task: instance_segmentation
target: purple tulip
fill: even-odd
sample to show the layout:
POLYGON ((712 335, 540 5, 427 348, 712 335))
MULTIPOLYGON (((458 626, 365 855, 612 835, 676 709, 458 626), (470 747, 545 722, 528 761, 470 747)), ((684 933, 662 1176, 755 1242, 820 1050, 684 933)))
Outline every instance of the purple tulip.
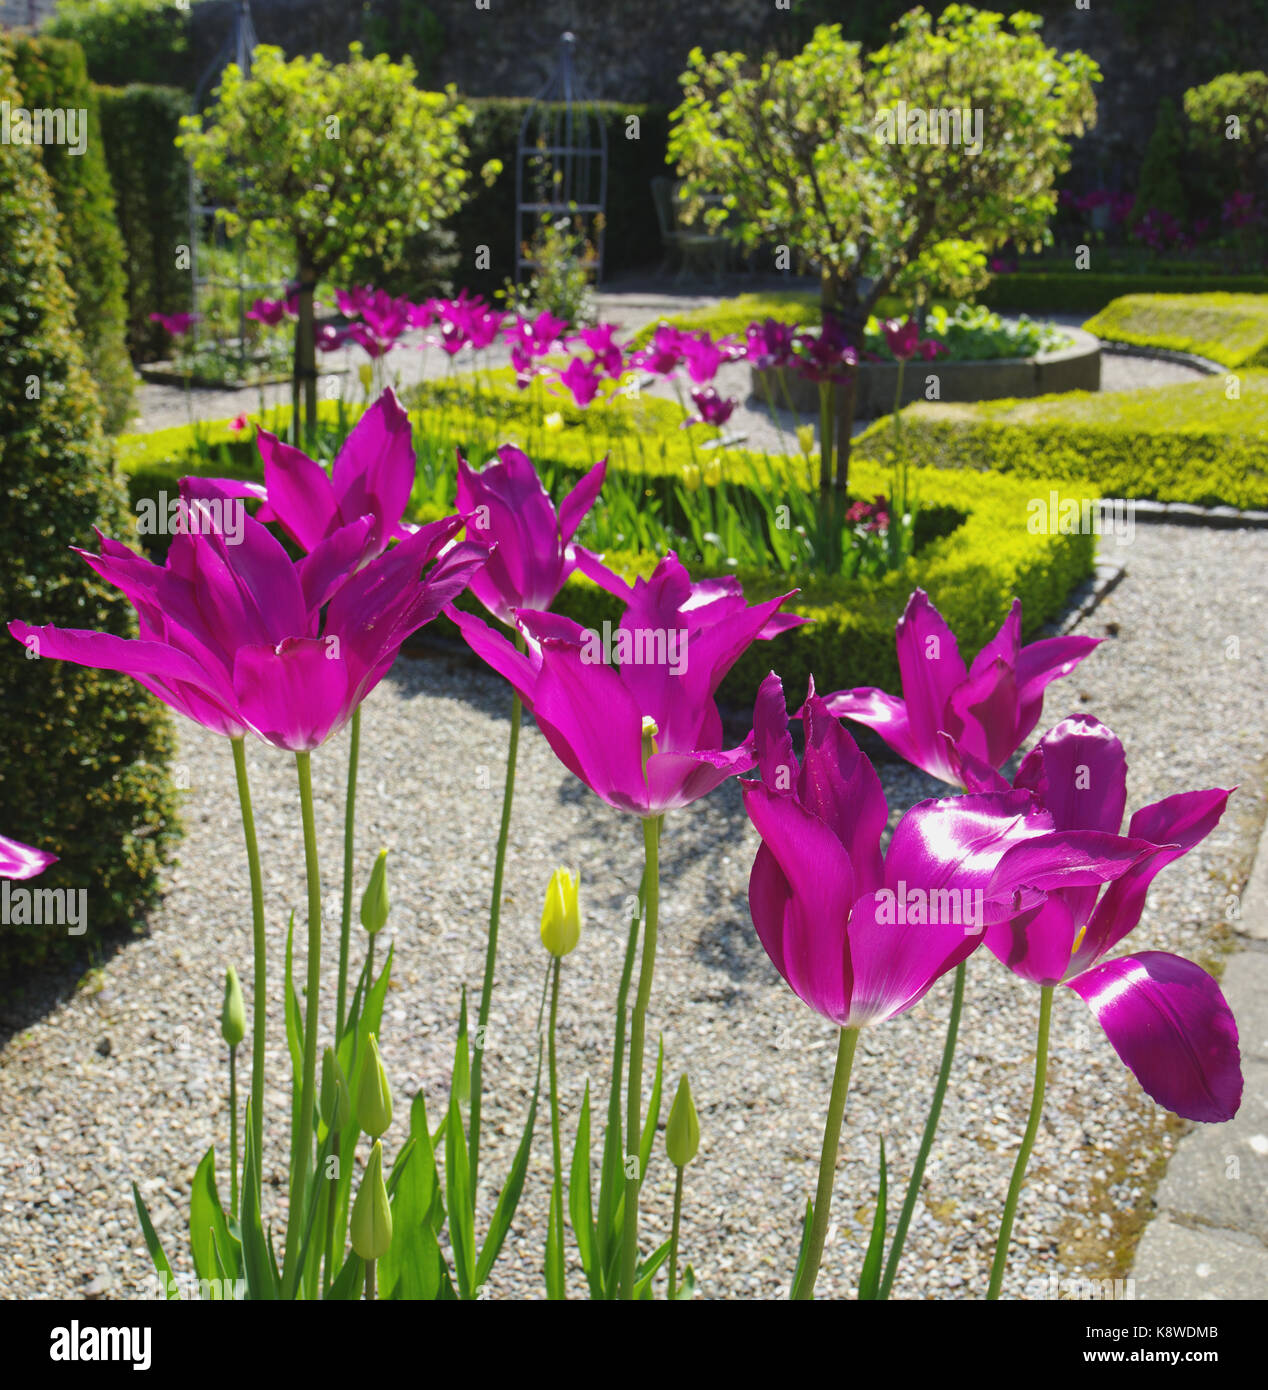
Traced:
POLYGON ((329 323, 325 323, 318 326, 315 333, 315 345, 318 350, 324 353, 339 350, 352 334, 351 328, 340 329, 329 323))
POLYGON ((790 366, 805 378, 819 383, 842 381, 858 363, 858 351, 845 341, 843 333, 836 320, 830 317, 824 319, 819 331, 803 330, 794 336, 796 350, 790 360, 790 366))
POLYGON ((761 322, 753 321, 746 331, 746 356, 753 366, 761 370, 778 369, 789 365, 793 357, 797 325, 790 323, 783 323, 770 317, 761 322))
POLYGON ((1104 880, 1127 871, 1141 847, 1096 836, 1056 836, 1051 817, 1026 790, 928 800, 903 815, 883 856, 880 843, 889 815, 876 771, 812 688, 802 710, 806 747, 800 765, 794 754, 782 682, 772 673, 758 690, 753 738, 761 778, 742 783, 746 810, 762 840, 750 877, 749 900, 755 928, 773 963, 799 998, 836 1025, 848 1028, 871 1026, 907 1010, 979 945, 988 923, 1008 913, 1023 888, 1029 903, 1054 882, 1104 880), (1000 871, 1021 846, 1027 854, 1011 871, 1000 871))
POLYGON ((578 408, 585 409, 598 394, 601 378, 596 364, 574 356, 570 360, 566 369, 559 374, 559 383, 567 388, 572 395, 578 408))
POLYGON ((180 313, 172 315, 166 315, 155 312, 149 315, 149 320, 160 324, 170 336, 179 337, 188 334, 195 322, 199 321, 200 315, 191 313, 180 313))
POLYGON ((4 836, 0 834, 0 878, 19 880, 36 877, 57 860, 58 856, 4 836))
POLYGON ((935 777, 970 791, 1004 790, 1008 785, 998 772, 1039 722, 1046 685, 1069 672, 1099 644, 1099 639, 1079 636, 1052 638, 1021 646, 1021 601, 1016 600, 995 637, 980 651, 967 670, 952 631, 922 589, 914 591, 896 628, 896 646, 904 696, 901 700, 870 686, 826 695, 825 702, 832 714, 872 727, 898 755, 935 777))
MULTIPOLYGON (((1240 1105, 1242 1082, 1236 1022, 1215 980, 1195 963, 1165 952, 1145 952, 1105 961, 1106 955, 1138 925, 1150 884, 1161 869, 1196 846, 1218 823, 1231 792, 1217 789, 1179 793, 1134 812, 1126 835, 1148 851, 1102 893, 1097 885, 1054 889, 1043 903, 986 930, 985 945, 1020 977, 1040 985, 1066 984, 1089 1005, 1122 1060, 1155 1102, 1188 1119, 1215 1122, 1231 1119, 1240 1105)), ((1036 795, 1059 831, 1091 831, 1118 838, 1126 801, 1126 761, 1120 740, 1105 726, 1090 716, 1073 716, 1059 722, 1023 760, 1013 784, 1036 795)))
POLYGON ((649 580, 636 579, 618 629, 587 630, 565 617, 522 609, 515 615, 533 647, 527 655, 518 651, 504 636, 466 614, 461 623, 468 644, 493 668, 512 682, 561 762, 610 806, 648 819, 690 804, 754 763, 753 735, 737 748, 722 749, 722 722, 714 698, 720 682, 754 639, 768 635, 787 594, 752 607, 735 601, 731 587, 714 586, 702 594, 673 553, 662 560, 649 580), (649 719, 655 729, 651 750, 644 766, 644 741, 649 719))
POLYGON ((567 321, 543 310, 532 320, 519 315, 504 331, 505 340, 510 344, 518 347, 530 357, 539 357, 547 355, 558 345, 567 326, 567 321))
POLYGON ((359 318, 367 305, 372 303, 376 292, 372 287, 364 286, 346 290, 335 290, 336 306, 344 316, 350 319, 359 318))
POLYGON ((269 327, 277 327, 288 314, 288 304, 286 300, 269 300, 261 298, 257 298, 245 315, 246 318, 259 322, 269 327))
POLYGON ((557 511, 528 456, 512 445, 498 448, 498 460, 476 473, 459 453, 456 509, 467 523, 468 535, 494 545, 488 564, 471 580, 471 592, 497 620, 514 629, 514 609, 549 610, 570 574, 580 567, 593 574, 601 562, 573 542, 573 536, 599 494, 606 472, 606 458, 598 463, 574 486, 557 511))
POLYGON ((894 319, 888 319, 883 322, 882 329, 886 343, 893 357, 899 361, 906 361, 915 356, 920 345, 919 326, 915 319, 909 318, 904 322, 894 319))
POLYGON ((614 342, 615 324, 601 324, 590 328, 584 328, 566 340, 568 344, 581 343, 591 351, 594 364, 608 377, 619 379, 622 374, 624 360, 621 347, 614 342))
POLYGON ((363 560, 380 554, 391 541, 409 534, 413 528, 402 521, 415 479, 415 459, 408 416, 389 387, 365 412, 344 441, 329 476, 323 466, 262 428, 256 442, 264 465, 265 485, 234 479, 188 478, 183 484, 193 497, 255 497, 265 502, 256 515, 261 522, 276 521, 298 545, 308 552, 360 517, 371 517, 363 560))
POLYGON ((368 515, 332 533, 296 564, 263 524, 246 515, 236 544, 214 527, 174 535, 164 566, 157 566, 103 535, 101 555, 81 553, 98 575, 120 588, 138 611, 139 638, 127 639, 100 632, 9 623, 10 634, 45 657, 126 673, 174 709, 217 733, 236 738, 250 731, 270 745, 307 752, 339 730, 392 665, 403 641, 455 599, 487 556, 487 547, 475 542, 451 543, 463 520, 456 515, 431 523, 353 574, 375 520, 368 515))
POLYGON ((647 347, 632 353, 629 360, 631 366, 643 369, 654 374, 669 377, 683 360, 685 333, 671 325, 663 323, 657 326, 647 347))
POLYGON ((706 330, 697 334, 684 334, 680 340, 681 357, 687 369, 690 379, 699 386, 712 381, 722 363, 730 358, 731 340, 720 339, 715 342, 706 330))
POLYGON ((735 398, 722 398, 713 386, 691 390, 691 398, 697 409, 697 414, 688 417, 683 423, 683 427, 698 424, 706 424, 720 428, 729 420, 737 404, 735 398))

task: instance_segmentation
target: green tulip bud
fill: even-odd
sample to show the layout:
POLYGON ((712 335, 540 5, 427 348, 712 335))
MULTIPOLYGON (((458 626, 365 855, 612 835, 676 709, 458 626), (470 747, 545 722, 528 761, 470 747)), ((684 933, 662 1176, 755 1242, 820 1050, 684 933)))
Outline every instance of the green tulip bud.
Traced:
POLYGON ((391 1091, 374 1034, 369 1034, 367 1049, 362 1056, 356 1090, 356 1113, 359 1126, 370 1137, 377 1140, 391 1124, 393 1111, 391 1091))
POLYGON ((376 934, 386 922, 389 912, 389 901, 387 888, 386 869, 387 849, 382 849, 377 857, 368 886, 361 901, 360 918, 365 929, 372 935, 376 934))
POLYGON ((579 904, 579 874, 575 875, 560 867, 553 873, 548 886, 540 927, 541 940, 548 951, 555 957, 562 957, 571 952, 578 943, 581 931, 581 918, 579 904))
POLYGON ((387 1190, 383 1179, 381 1142, 375 1141, 368 1165, 353 1205, 351 1216, 351 1242, 354 1252, 364 1260, 378 1260, 388 1253, 392 1238, 392 1217, 387 1190))
POLYGON ((221 1031, 223 1039, 231 1049, 237 1047, 244 1037, 246 1024, 244 1000, 237 974, 233 967, 229 966, 226 972, 225 991, 221 1017, 221 1031))
POLYGON ((327 1046, 323 1052, 319 1105, 321 1118, 328 1130, 342 1131, 350 1116, 350 1100, 348 1083, 332 1047, 327 1046))
POLYGON ((684 1168, 697 1154, 699 1143, 699 1125, 686 1074, 681 1077, 669 1116, 666 1133, 666 1149, 672 1163, 678 1168, 684 1168))

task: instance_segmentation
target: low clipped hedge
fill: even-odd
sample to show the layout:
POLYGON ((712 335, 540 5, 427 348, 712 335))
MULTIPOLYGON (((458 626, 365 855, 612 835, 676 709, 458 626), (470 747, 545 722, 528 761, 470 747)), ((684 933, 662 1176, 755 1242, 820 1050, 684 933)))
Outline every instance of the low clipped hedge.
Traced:
POLYGON ((997 275, 990 285, 976 296, 978 301, 1000 311, 1039 313, 1072 312, 1099 312, 1120 296, 1141 294, 1201 294, 1215 291, 1256 294, 1268 293, 1268 276, 1217 276, 1198 273, 1190 275, 1149 272, 1105 272, 1067 270, 1063 271, 1026 271, 997 275))
MULTIPOLYGON (((962 517, 961 524, 924 542, 906 569, 878 580, 822 578, 804 581, 790 608, 815 622, 748 652, 724 684, 723 697, 740 706, 750 703, 759 682, 773 664, 794 691, 803 689, 812 672, 821 691, 868 683, 898 688, 893 629, 914 586, 925 587, 946 616, 966 652, 976 651, 996 631, 1014 596, 1022 598, 1027 638, 1062 611, 1071 589, 1093 571, 1095 535, 1031 535, 1027 527, 1030 500, 1058 485, 995 475, 956 474, 939 468, 920 468, 912 477, 921 506, 930 517, 962 517)), ((259 478, 259 464, 250 437, 223 424, 176 428, 121 440, 121 465, 131 480, 134 502, 163 488, 172 494, 178 477, 196 462, 195 428, 214 471, 259 478)), ((645 397, 637 407, 600 407, 614 414, 609 466, 644 478, 649 494, 678 482, 690 447, 676 427, 680 412, 671 402, 645 397)), ((561 402, 561 427, 533 438, 538 463, 552 466, 558 492, 592 465, 605 430, 561 402)), ((584 577, 575 574, 555 607, 589 627, 619 619, 619 602, 584 577)), ((879 456, 852 464, 851 487, 860 497, 888 491, 892 478, 887 458, 879 456)), ((746 477, 768 483, 771 460, 731 449, 724 463, 729 486, 745 485, 746 477)), ((753 601, 797 587, 798 582, 765 569, 736 571, 753 601)), ((447 400, 460 437, 464 405, 462 377, 424 387, 432 402, 447 400)), ((522 397, 509 401, 504 436, 528 447, 528 404, 522 397)), ((608 564, 627 575, 650 573, 658 558, 653 554, 607 553, 608 564)), ((803 459, 776 459, 789 487, 814 487, 803 459)), ((324 423, 335 424, 339 406, 325 401, 319 408, 324 423)), ((284 411, 268 415, 270 428, 284 428, 284 411)))
MULTIPOLYGON (((1250 370, 1237 376, 1237 398, 1230 398, 1231 383, 1221 375, 1165 389, 1110 393, 1073 392, 1021 400, 1009 399, 966 404, 918 403, 902 411, 904 443, 916 465, 953 470, 979 470, 1033 480, 1054 477, 1089 481, 1101 495, 1244 508, 1268 508, 1268 373, 1250 370)), ((891 444, 892 420, 878 421, 855 441, 853 459, 882 458, 891 444)))
POLYGON ((1137 346, 1161 348, 1198 355, 1232 368, 1268 365, 1268 294, 1209 293, 1205 294, 1136 294, 1117 298, 1084 325, 1086 329, 1101 338, 1137 346))
MULTIPOLYGON (((742 338, 751 322, 771 318, 781 321, 817 327, 821 321, 820 300, 818 293, 790 291, 775 291, 760 293, 747 293, 724 299, 715 305, 670 316, 665 320, 682 329, 695 331, 707 330, 715 337, 733 335, 742 338)), ((636 334, 633 341, 641 346, 651 338, 656 325, 650 322, 636 334)))

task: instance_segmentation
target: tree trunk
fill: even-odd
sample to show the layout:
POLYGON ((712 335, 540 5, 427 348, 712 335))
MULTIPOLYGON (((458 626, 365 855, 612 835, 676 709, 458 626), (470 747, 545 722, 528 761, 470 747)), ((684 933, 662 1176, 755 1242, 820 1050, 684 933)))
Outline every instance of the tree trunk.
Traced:
POLYGON ((315 433, 317 424, 317 384, 315 336, 314 292, 317 278, 315 270, 306 257, 301 256, 299 271, 299 305, 295 357, 295 381, 293 385, 293 398, 297 397, 299 381, 303 383, 305 433, 310 443, 315 433))
MULTIPOLYGON (((861 359, 866 318, 862 308, 858 277, 847 279, 825 269, 821 276, 821 312, 825 321, 831 318, 841 330, 847 344, 853 347, 861 359)), ((856 373, 851 372, 847 380, 836 387, 835 488, 843 495, 847 490, 852 431, 857 391, 856 373)))

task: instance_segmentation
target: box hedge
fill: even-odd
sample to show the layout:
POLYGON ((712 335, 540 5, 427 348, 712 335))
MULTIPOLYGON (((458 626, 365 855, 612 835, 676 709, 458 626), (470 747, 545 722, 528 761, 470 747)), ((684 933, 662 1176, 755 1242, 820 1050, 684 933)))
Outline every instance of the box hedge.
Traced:
POLYGON ((1268 366, 1268 294, 1209 293, 1205 294, 1137 294, 1118 297, 1083 326, 1100 338, 1136 346, 1160 348, 1195 354, 1229 367, 1268 366))
POLYGON ((116 209, 96 95, 88 77, 79 45, 63 40, 17 36, 13 42, 14 73, 21 100, 13 103, 30 109, 57 108, 87 112, 86 144, 78 154, 67 145, 41 145, 38 150, 50 177, 53 195, 62 223, 63 272, 75 297, 74 318, 83 341, 85 359, 98 388, 108 431, 118 432, 131 414, 134 377, 125 339, 127 314, 124 244, 116 218, 116 209))
MULTIPOLYGON (((725 684, 723 695, 737 705, 749 702, 762 676, 774 664, 793 689, 803 689, 812 671, 821 691, 865 683, 897 687, 893 628, 913 587, 924 586, 942 609, 967 651, 975 651, 994 633, 1014 596, 1022 598, 1028 638, 1061 612, 1072 589, 1092 571, 1096 541, 1092 534, 1030 535, 1028 503, 1058 484, 925 468, 913 476, 922 509, 948 534, 931 534, 905 570, 879 580, 819 578, 805 581, 790 608, 814 619, 814 623, 749 652, 725 684)), ((667 502, 691 455, 678 425, 681 412, 669 401, 644 397, 637 410, 618 405, 600 408, 611 419, 591 419, 588 433, 581 413, 561 403, 561 428, 529 440, 529 404, 522 397, 508 401, 504 437, 534 448, 539 464, 553 466, 557 492, 593 464, 602 437, 609 435, 610 467, 637 475, 650 496, 667 502)), ((131 479, 134 503, 165 488, 171 494, 181 473, 203 469, 259 478, 258 460, 250 437, 223 424, 176 428, 123 440, 122 463, 131 479)), ((556 607, 590 627, 619 617, 617 601, 582 577, 574 575, 556 607)), ((463 436, 463 412, 468 412, 473 436, 482 432, 463 377, 426 385, 428 403, 447 402, 455 435, 463 436)), ((892 477, 886 459, 879 457, 852 466, 851 482, 859 496, 887 492, 892 477)), ((729 486, 766 479, 767 459, 731 449, 725 460, 729 486)), ((766 570, 739 570, 747 593, 756 600, 799 586, 797 582, 766 570)), ((608 552, 608 562, 626 574, 649 572, 657 556, 608 552)), ((779 459, 789 487, 813 487, 802 459, 779 459)), ((334 423, 338 403, 322 402, 323 421, 334 423)), ((285 428, 285 410, 269 414, 269 428, 285 428)))
POLYGON ((1192 294, 1217 292, 1260 294, 1268 293, 1268 276, 1245 276, 1149 272, 1023 271, 997 275, 988 287, 977 295, 977 300, 999 311, 1039 313, 1079 312, 1097 313, 1122 295, 1159 293, 1192 294))
MULTIPOLYGON (((126 537, 130 530, 124 492, 111 467, 96 392, 86 369, 72 317, 73 302, 57 255, 56 214, 44 164, 20 146, 0 145, 0 343, 10 385, 0 398, 0 471, 4 477, 5 505, 0 514, 0 587, 4 618, 135 634, 132 610, 114 589, 98 581, 69 547, 94 545, 93 525, 126 537)), ((33 660, 6 632, 0 638, 0 828, 4 834, 60 855, 38 886, 88 892, 87 936, 71 937, 60 927, 0 923, 0 974, 16 981, 19 968, 99 942, 110 933, 129 928, 157 889, 157 869, 168 856, 178 829, 176 798, 166 770, 174 745, 168 712, 129 677, 60 662, 33 660)), ((0 88, 10 84, 8 63, 0 50, 0 88)))
MULTIPOLYGON (((1074 392, 1022 400, 1010 399, 967 404, 919 403, 903 410, 903 437, 915 464, 953 470, 985 470, 1024 478, 1088 480, 1101 495, 1244 508, 1268 508, 1268 373, 1247 370, 1232 380, 1219 375, 1165 389, 1110 393, 1074 392)), ((892 421, 878 421, 855 441, 855 459, 880 458, 890 445, 892 421)))

